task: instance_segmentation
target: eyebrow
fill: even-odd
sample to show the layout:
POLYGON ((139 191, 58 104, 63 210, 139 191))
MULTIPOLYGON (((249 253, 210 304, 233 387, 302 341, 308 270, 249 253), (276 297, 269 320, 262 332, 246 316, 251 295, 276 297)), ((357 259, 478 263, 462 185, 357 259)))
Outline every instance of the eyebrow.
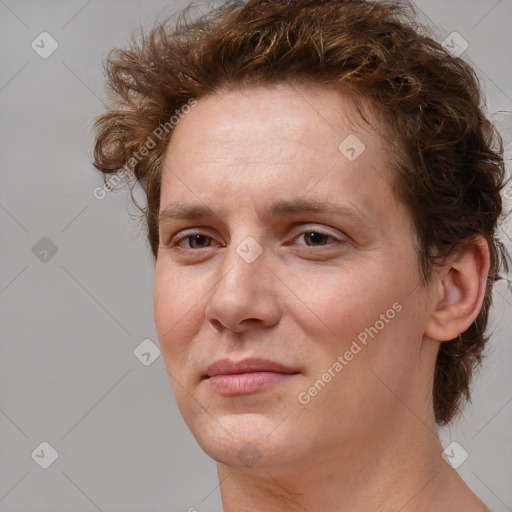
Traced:
MULTIPOLYGON (((264 212, 267 216, 274 217, 282 217, 288 215, 297 215, 305 213, 318 213, 334 215, 340 215, 361 223, 369 227, 374 227, 370 218, 357 208, 351 206, 335 203, 325 200, 296 198, 298 199, 276 201, 267 207, 264 212)), ((188 204, 177 202, 171 202, 159 214, 158 220, 164 222, 173 219, 198 219, 219 216, 209 207, 202 204, 188 204)))

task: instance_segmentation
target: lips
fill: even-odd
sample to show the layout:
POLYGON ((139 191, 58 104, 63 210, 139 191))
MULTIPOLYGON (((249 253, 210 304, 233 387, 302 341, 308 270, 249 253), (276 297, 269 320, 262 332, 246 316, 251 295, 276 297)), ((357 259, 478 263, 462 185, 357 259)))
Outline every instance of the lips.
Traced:
POLYGON ((204 378, 208 378, 213 376, 261 372, 272 372, 286 374, 294 374, 299 372, 284 365, 267 359, 257 358, 247 358, 238 362, 234 362, 226 358, 215 361, 206 368, 204 378))
POLYGON ((276 386, 283 386, 288 382, 292 381, 299 372, 280 363, 266 359, 256 358, 248 358, 238 362, 234 362, 228 359, 221 359, 208 366, 203 379, 210 390, 224 397, 231 397, 245 395, 258 394, 272 389, 276 386))

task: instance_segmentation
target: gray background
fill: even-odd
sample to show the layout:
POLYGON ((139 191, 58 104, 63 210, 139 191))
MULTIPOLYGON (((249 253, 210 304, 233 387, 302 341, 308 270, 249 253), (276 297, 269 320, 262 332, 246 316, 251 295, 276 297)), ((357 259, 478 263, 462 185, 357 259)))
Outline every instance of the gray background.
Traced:
MULTIPOLYGON (((0 326, 2 339, 0 361, 0 511, 186 511, 193 507, 199 512, 222 511, 214 462, 199 449, 177 410, 161 355, 148 367, 135 357, 133 350, 146 338, 158 343, 153 322, 152 299, 153 266, 148 245, 135 218, 127 190, 107 194, 103 200, 94 199, 93 190, 104 183, 92 166, 92 121, 103 109, 104 86, 102 64, 109 48, 124 44, 134 28, 152 23, 156 17, 177 12, 185 2, 115 0, 31 1, 0 0, 0 135, 1 180, 0 195, 0 326), (48 31, 60 46, 51 56, 44 60, 30 46, 42 31, 48 31), (31 455, 46 440, 59 454, 49 469, 42 469, 31 455)), ((496 293, 491 323, 495 330, 483 370, 475 381, 473 405, 466 408, 462 419, 453 428, 441 430, 443 447, 456 440, 470 455, 457 470, 475 492, 496 511, 512 510, 512 350, 510 339, 512 297, 501 284, 496 293)), ((503 127, 510 159, 511 144, 510 115, 495 112, 512 110, 512 0, 417 0, 424 21, 431 23, 440 42, 455 30, 470 44, 463 56, 476 66, 484 84, 489 111, 503 127)), ((502 238, 511 248, 511 230, 504 225, 502 238)))

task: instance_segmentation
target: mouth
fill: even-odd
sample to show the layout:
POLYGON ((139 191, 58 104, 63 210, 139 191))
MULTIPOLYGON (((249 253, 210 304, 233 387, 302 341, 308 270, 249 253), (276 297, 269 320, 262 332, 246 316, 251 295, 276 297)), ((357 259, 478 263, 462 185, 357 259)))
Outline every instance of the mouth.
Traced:
POLYGON ((224 396, 230 396, 246 394, 264 390, 273 386, 284 383, 300 373, 295 370, 275 361, 257 358, 249 358, 238 362, 234 362, 227 359, 222 359, 215 362, 206 368, 206 373, 203 377, 208 383, 212 390, 224 396))

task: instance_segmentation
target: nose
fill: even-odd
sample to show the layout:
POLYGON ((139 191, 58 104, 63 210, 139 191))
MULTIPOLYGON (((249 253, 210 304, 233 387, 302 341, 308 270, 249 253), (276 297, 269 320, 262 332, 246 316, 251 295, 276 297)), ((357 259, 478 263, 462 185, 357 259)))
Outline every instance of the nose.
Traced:
POLYGON ((206 318, 215 329, 219 331, 227 329, 235 333, 241 333, 248 329, 256 327, 271 327, 278 323, 280 316, 280 306, 277 296, 275 273, 269 269, 264 250, 253 260, 247 258, 243 251, 244 246, 241 242, 238 246, 232 245, 227 248, 226 256, 218 268, 219 276, 208 301, 205 313, 206 318))

